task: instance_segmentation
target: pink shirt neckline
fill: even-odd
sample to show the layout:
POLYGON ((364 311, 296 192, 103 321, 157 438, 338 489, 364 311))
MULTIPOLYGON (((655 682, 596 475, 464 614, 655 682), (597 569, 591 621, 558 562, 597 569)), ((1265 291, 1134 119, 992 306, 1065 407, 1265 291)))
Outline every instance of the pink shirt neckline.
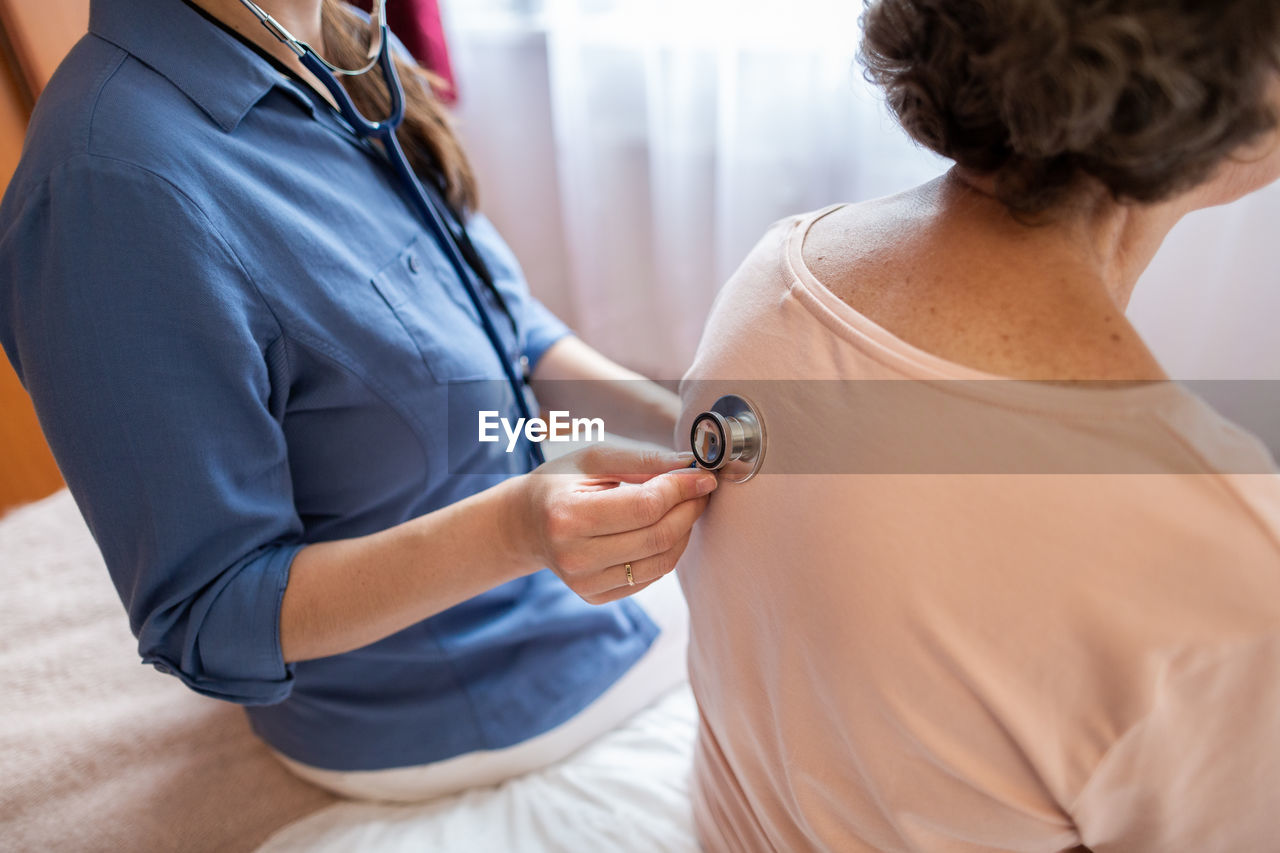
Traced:
POLYGON ((936 356, 903 340, 852 308, 824 285, 804 263, 802 248, 812 225, 848 204, 839 202, 794 220, 785 242, 785 263, 793 281, 800 286, 792 288, 799 301, 823 324, 872 359, 912 380, 969 380, 955 383, 950 391, 1013 410, 1042 412, 1047 414, 1101 417, 1131 416, 1149 412, 1153 406, 1184 405, 1197 399, 1173 380, 1123 385, 1101 382, 1070 385, 1015 379, 989 373, 936 356))

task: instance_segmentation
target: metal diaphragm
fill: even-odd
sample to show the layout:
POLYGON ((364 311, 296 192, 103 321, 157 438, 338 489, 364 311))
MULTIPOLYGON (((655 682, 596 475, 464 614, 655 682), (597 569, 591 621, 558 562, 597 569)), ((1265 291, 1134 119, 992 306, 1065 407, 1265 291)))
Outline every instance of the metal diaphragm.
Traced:
POLYGON ((744 398, 734 395, 726 395, 719 398, 708 411, 701 412, 693 421, 690 438, 693 454, 698 465, 706 469, 718 471, 720 480, 737 483, 746 482, 759 471, 764 457, 765 441, 764 423, 755 407, 744 398))

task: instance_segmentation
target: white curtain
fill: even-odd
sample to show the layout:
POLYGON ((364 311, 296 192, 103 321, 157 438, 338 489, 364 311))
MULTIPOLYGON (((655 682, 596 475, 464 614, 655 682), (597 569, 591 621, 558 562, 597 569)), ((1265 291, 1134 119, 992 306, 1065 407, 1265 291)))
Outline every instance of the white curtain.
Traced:
POLYGON ((1169 374, 1178 379, 1255 379, 1280 380, 1280 184, 1275 184, 1232 204, 1191 214, 1172 231, 1136 289, 1128 313, 1169 374))
MULTIPOLYGON (((855 63, 861 2, 850 0, 447 0, 443 7, 461 95, 457 116, 481 181, 482 205, 520 256, 535 292, 590 343, 625 364, 661 378, 678 378, 690 361, 713 296, 771 221, 839 201, 857 201, 902 190, 939 174, 947 164, 906 140, 855 63)), ((1276 273, 1280 242, 1274 239, 1280 195, 1274 190, 1230 208, 1198 215, 1179 228, 1139 289, 1132 313, 1168 368, 1179 378, 1276 377, 1280 372, 1280 293, 1276 273)))

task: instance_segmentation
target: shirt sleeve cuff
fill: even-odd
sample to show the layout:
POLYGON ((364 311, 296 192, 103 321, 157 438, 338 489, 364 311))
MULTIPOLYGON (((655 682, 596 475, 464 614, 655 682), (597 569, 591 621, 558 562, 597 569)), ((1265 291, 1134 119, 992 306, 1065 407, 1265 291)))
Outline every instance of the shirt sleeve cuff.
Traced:
POLYGON ((523 355, 528 358, 530 370, 534 368, 544 353, 557 341, 572 334, 572 330, 537 299, 529 296, 525 322, 526 326, 525 344, 523 355))
POLYGON ((192 690, 212 697, 245 705, 275 704, 287 698, 291 692, 294 678, 293 667, 284 662, 280 643, 279 626, 282 601, 293 559, 303 545, 271 547, 243 562, 218 589, 208 591, 208 604, 193 606, 193 611, 205 610, 190 647, 182 653, 182 663, 172 660, 159 649, 143 654, 143 662, 152 664, 157 670, 175 675, 192 690))

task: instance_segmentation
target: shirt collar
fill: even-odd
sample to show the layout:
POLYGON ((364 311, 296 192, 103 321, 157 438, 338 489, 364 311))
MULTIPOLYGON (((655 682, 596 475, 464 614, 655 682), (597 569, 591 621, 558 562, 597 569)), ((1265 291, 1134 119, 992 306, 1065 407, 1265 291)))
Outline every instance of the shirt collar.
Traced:
POLYGON ((255 104, 283 79, 270 64, 179 0, 91 0, 89 32, 124 50, 167 79, 195 103, 226 132, 232 131, 255 104))

